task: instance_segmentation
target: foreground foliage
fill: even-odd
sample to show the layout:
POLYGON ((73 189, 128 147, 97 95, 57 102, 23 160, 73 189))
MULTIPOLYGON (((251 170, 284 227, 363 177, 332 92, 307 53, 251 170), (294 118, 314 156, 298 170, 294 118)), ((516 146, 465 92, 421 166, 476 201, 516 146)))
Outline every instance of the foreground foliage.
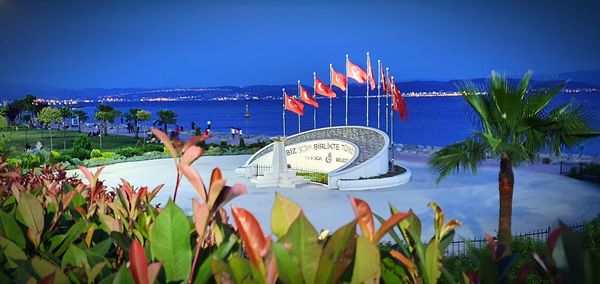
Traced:
MULTIPOLYGON (((361 283, 386 282, 435 283, 443 279, 454 281, 444 265, 444 251, 454 236, 454 229, 461 224, 455 220, 446 221, 442 210, 436 202, 429 205, 434 212, 434 235, 426 243, 421 233, 421 222, 411 210, 403 212, 391 206, 388 219, 373 214, 368 204, 363 200, 350 197, 350 204, 356 217, 332 233, 317 231, 297 204, 276 193, 271 215, 270 229, 274 236, 265 236, 263 229, 252 212, 232 205, 229 212, 223 208, 229 201, 247 192, 247 188, 240 184, 228 186, 219 169, 214 168, 208 186, 190 165, 204 152, 195 144, 199 138, 181 144, 163 140, 172 155, 179 175, 190 181, 199 198, 191 200, 191 218, 170 199, 165 205, 152 202, 162 188, 135 187, 123 179, 117 188, 108 189, 100 178, 103 168, 92 172, 81 166, 84 180, 68 176, 60 166, 42 168, 22 174, 8 168, 0 161, 0 266, 0 283, 37 281, 47 283, 85 282, 116 283, 193 282, 240 283, 333 283, 344 282, 361 283), (378 244, 386 235, 397 243, 392 250, 380 250, 378 244)), ((592 283, 589 258, 569 232, 559 228, 552 236, 547 255, 536 256, 537 264, 549 279, 573 277, 592 283)), ((492 257, 481 257, 479 271, 464 271, 464 283, 478 283, 480 279, 502 281, 510 280, 503 271, 515 256, 502 256, 503 246, 490 239, 489 245, 492 257)))

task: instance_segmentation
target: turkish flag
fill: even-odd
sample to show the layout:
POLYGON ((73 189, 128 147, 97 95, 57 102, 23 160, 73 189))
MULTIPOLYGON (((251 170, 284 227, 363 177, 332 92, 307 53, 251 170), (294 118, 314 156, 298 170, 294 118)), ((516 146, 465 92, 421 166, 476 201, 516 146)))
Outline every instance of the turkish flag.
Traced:
POLYGON ((376 86, 372 68, 372 64, 369 56, 367 56, 367 67, 368 77, 371 89, 372 90, 374 90, 376 86))
POLYGON ((304 87, 300 86, 300 100, 315 107, 315 108, 319 107, 319 105, 318 103, 313 97, 304 87))
POLYGON ((334 98, 336 97, 336 93, 320 80, 321 79, 315 78, 315 92, 318 94, 325 96, 325 97, 334 98))
POLYGON ((359 83, 366 83, 367 81, 367 72, 365 72, 362 68, 357 65, 353 64, 349 59, 347 62, 347 68, 346 73, 348 78, 351 78, 355 80, 359 83))
POLYGON ((395 84, 396 83, 392 83, 391 86, 392 86, 393 96, 392 109, 397 110, 399 114, 401 119, 406 119, 408 114, 407 111, 406 105, 401 93, 395 84))
POLYGON ((387 84, 386 76, 385 76, 383 64, 380 66, 380 70, 381 78, 380 83, 382 86, 384 94, 387 94, 388 91, 387 84))
POLYGON ((331 76, 330 80, 332 85, 337 87, 344 91, 346 90, 346 86, 347 82, 346 76, 345 76, 342 74, 335 71, 331 65, 330 72, 331 76))
POLYGON ((304 105, 293 98, 285 94, 285 109, 293 112, 300 115, 303 115, 304 113, 303 108, 304 110, 304 105))

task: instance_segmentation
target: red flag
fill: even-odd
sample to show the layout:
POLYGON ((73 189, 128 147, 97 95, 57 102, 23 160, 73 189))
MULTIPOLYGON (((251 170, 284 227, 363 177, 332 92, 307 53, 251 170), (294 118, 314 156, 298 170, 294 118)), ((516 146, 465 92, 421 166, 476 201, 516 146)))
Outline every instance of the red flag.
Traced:
POLYGON ((374 90, 376 86, 372 68, 372 64, 367 52, 367 74, 369 81, 371 89, 372 90, 374 90))
POLYGON ((285 94, 285 109, 293 112, 300 115, 303 115, 304 113, 303 108, 304 110, 304 105, 293 98, 285 94))
POLYGON ((380 83, 382 86, 384 94, 387 94, 388 91, 387 84, 386 76, 385 76, 383 64, 381 64, 380 68, 380 72, 381 76, 380 79, 380 83))
POLYGON ((331 76, 330 80, 332 85, 337 87, 344 91, 346 90, 346 85, 347 81, 346 77, 342 74, 337 72, 333 69, 332 65, 330 65, 330 72, 331 76))
POLYGON ((336 93, 325 84, 319 79, 315 77, 315 92, 318 94, 325 96, 325 97, 334 98, 336 97, 336 93))
POLYGON ((315 108, 319 107, 319 105, 318 103, 308 91, 302 86, 300 86, 300 100, 315 107, 315 108))
POLYGON ((366 83, 367 81, 367 72, 365 72, 362 68, 357 65, 353 64, 349 59, 347 62, 347 68, 346 72, 348 78, 351 78, 355 80, 360 83, 366 83))
POLYGON ((405 102, 400 91, 397 87, 393 81, 391 84, 391 88, 393 92, 393 98, 392 109, 397 110, 399 114, 401 119, 406 119, 408 114, 405 102))

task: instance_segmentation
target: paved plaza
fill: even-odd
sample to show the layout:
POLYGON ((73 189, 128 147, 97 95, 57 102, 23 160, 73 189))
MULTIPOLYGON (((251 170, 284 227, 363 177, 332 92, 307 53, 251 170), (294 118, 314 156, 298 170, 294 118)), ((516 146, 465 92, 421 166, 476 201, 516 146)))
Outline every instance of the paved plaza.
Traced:
MULTIPOLYGON (((498 211, 498 197, 497 182, 498 168, 494 165, 481 167, 477 174, 453 174, 438 185, 433 171, 422 160, 396 161, 412 170, 412 179, 408 184, 391 188, 352 192, 333 190, 328 190, 322 185, 310 184, 297 189, 269 188, 255 188, 248 179, 236 176, 234 170, 245 162, 251 156, 241 155, 239 156, 223 156, 201 157, 193 165, 200 173, 206 184, 210 181, 211 168, 220 167, 229 184, 242 183, 248 186, 249 194, 236 198, 230 203, 249 210, 257 217, 266 233, 270 233, 270 213, 274 199, 274 193, 278 192, 300 204, 316 229, 328 229, 333 231, 353 218, 353 213, 348 200, 349 195, 366 200, 373 211, 382 216, 389 216, 388 204, 394 204, 400 211, 412 208, 422 220, 424 236, 428 238, 433 234, 431 210, 426 205, 431 201, 437 201, 443 209, 447 218, 459 219, 464 225, 457 230, 458 234, 465 237, 480 237, 485 232, 494 233, 497 227, 498 211)), ((600 214, 600 186, 555 174, 515 168, 515 186, 513 210, 513 233, 519 233, 547 227, 559 218, 568 224, 590 219, 600 214)), ((164 204, 173 194, 176 175, 175 165, 172 159, 124 163, 106 166, 101 178, 110 186, 115 186, 120 182, 119 178, 124 178, 134 185, 152 187, 165 182, 165 187, 153 202, 164 204)), ((191 215, 191 198, 198 198, 195 191, 184 178, 177 199, 177 204, 191 215)))

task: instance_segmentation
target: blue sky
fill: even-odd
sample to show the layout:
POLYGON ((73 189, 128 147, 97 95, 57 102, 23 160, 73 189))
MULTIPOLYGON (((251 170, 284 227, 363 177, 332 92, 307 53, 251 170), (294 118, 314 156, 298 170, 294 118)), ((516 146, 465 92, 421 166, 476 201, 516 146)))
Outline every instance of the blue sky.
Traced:
POLYGON ((530 69, 540 73, 556 73, 580 70, 600 69, 600 17, 595 16, 600 7, 597 1, 466 1, 327 1, 188 1, 134 1, 114 0, 96 1, 0 0, 0 83, 48 85, 70 88, 105 87, 187 87, 268 84, 294 84, 296 80, 311 81, 314 70, 327 81, 329 62, 342 71, 346 52, 356 64, 365 66, 365 52, 370 50, 373 60, 380 59, 390 67, 398 80, 428 79, 437 80, 460 79, 488 76, 491 70, 519 75, 530 69))

